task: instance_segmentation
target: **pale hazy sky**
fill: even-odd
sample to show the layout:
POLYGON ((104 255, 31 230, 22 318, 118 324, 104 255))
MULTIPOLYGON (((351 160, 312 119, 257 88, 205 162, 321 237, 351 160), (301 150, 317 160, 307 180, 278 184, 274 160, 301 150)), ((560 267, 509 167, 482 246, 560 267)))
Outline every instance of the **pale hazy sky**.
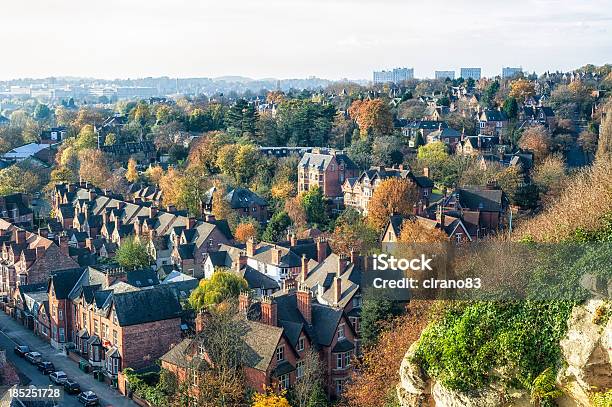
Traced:
POLYGON ((0 79, 69 75, 105 78, 130 78, 150 76, 207 77, 238 75, 260 78, 268 77, 289 78, 316 76, 326 78, 371 79, 371 70, 401 66, 414 67, 416 77, 432 77, 434 70, 458 69, 462 66, 482 67, 485 75, 498 74, 503 66, 521 66, 528 71, 567 70, 589 63, 600 64, 612 62, 612 0, 213 0, 0 0, 0 79))

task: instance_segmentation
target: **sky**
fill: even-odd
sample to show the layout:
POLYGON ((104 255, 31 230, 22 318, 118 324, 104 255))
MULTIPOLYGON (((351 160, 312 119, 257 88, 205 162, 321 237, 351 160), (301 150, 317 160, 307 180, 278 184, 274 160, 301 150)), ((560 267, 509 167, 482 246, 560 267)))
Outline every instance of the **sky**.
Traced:
POLYGON ((373 70, 397 67, 414 67, 416 77, 434 77, 434 70, 457 70, 461 67, 482 67, 484 76, 500 74, 502 66, 518 66, 528 71, 569 70, 590 63, 599 65, 612 62, 612 0, 161 0, 3 0, 0 9, 0 80, 57 76, 76 76, 108 79, 156 76, 183 77, 212 77, 235 75, 257 78, 302 78, 312 76, 331 79, 371 79, 373 70))

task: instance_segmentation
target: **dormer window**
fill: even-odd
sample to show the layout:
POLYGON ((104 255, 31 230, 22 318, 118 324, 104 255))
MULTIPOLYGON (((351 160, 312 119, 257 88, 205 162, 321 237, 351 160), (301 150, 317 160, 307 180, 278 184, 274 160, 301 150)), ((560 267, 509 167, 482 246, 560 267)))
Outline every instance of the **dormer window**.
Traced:
POLYGON ((338 340, 344 339, 345 337, 345 325, 346 324, 342 323, 338 325, 338 331, 337 329, 338 336, 338 340))

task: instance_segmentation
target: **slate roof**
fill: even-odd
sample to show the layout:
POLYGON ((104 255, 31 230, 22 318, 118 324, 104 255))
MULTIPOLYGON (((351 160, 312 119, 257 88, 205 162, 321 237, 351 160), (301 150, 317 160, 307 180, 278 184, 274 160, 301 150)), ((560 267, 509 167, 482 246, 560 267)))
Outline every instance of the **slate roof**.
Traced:
POLYGON ((141 269, 127 272, 127 282, 132 285, 136 287, 148 287, 158 285, 160 284, 157 274, 154 270, 150 269, 141 269))
POLYGON ((75 269, 71 269, 60 271, 56 273, 51 275, 49 282, 49 287, 53 287, 55 297, 59 299, 67 299, 69 294, 83 273, 83 269, 79 268, 75 269))
POLYGON ((478 210, 488 212, 498 212, 502 211, 504 203, 504 194, 502 190, 496 189, 486 189, 475 187, 467 187, 458 189, 459 201, 463 208, 468 208, 471 210, 478 210))
POLYGON ((283 328, 269 325, 254 321, 247 321, 247 331, 244 339, 247 346, 247 351, 245 357, 245 362, 247 366, 263 371, 266 371, 273 357, 280 339, 283 334, 283 328))
POLYGON ((266 290, 272 289, 270 290, 280 289, 279 284, 275 280, 253 268, 247 265, 247 266, 242 267, 238 274, 246 280, 250 289, 254 289, 258 288, 266 290))
MULTIPOLYGON (((337 254, 333 253, 322 262, 314 265, 309 265, 309 272, 304 284, 313 290, 317 285, 324 288, 323 293, 316 293, 318 297, 321 301, 331 305, 335 305, 335 293, 332 286, 332 282, 337 275, 338 263, 339 258, 337 254)), ((361 269, 348 261, 346 267, 340 276, 341 284, 341 295, 338 307, 344 308, 353 297, 358 293, 361 282, 361 269)))
POLYGON ((190 363, 186 356, 187 356, 187 350, 190 348, 194 341, 192 338, 186 338, 178 344, 170 349, 167 353, 160 357, 160 360, 171 364, 180 367, 186 368, 190 366, 190 363))
POLYGON ((321 170, 326 170, 334 158, 335 156, 337 164, 344 164, 346 169, 358 169, 354 162, 344 153, 338 153, 328 152, 324 153, 306 152, 302 157, 298 165, 304 168, 312 167, 321 170))
POLYGON ((268 202, 255 193, 245 188, 237 187, 228 192, 224 199, 228 201, 232 209, 249 208, 253 205, 264 206, 268 206, 268 202))
POLYGON ((485 121, 507 121, 508 119, 506 115, 503 111, 490 109, 486 109, 481 113, 480 120, 485 121))
POLYGON ((175 290, 164 286, 158 286, 151 289, 112 294, 112 301, 120 326, 127 326, 174 318, 179 318, 182 314, 182 308, 175 290))

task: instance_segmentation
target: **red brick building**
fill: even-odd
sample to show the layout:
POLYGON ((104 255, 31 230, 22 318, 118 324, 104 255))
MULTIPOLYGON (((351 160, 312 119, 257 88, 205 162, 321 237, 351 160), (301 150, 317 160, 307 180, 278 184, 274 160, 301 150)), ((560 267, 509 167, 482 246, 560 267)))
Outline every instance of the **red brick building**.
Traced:
POLYGON ((304 154, 298 166, 298 192, 303 192, 318 186, 325 197, 333 199, 343 198, 342 186, 346 179, 358 176, 359 169, 346 154, 332 150, 322 149, 315 149, 313 152, 304 154))
MULTIPOLYGON (((351 360, 354 354, 356 334, 350 321, 343 309, 317 303, 309 289, 301 284, 297 289, 287 284, 284 289, 255 301, 247 294, 241 294, 239 301, 239 307, 247 327, 244 339, 249 350, 244 368, 247 384, 253 389, 261 392, 267 387, 277 389, 291 388, 304 372, 305 355, 312 349, 316 349, 316 353, 323 367, 322 375, 325 390, 331 398, 339 396, 351 372, 351 360)), ((180 379, 197 377, 197 364, 189 363, 196 357, 205 355, 205 349, 198 346, 199 340, 197 335, 184 341, 161 358, 162 367, 175 372, 180 379)))

